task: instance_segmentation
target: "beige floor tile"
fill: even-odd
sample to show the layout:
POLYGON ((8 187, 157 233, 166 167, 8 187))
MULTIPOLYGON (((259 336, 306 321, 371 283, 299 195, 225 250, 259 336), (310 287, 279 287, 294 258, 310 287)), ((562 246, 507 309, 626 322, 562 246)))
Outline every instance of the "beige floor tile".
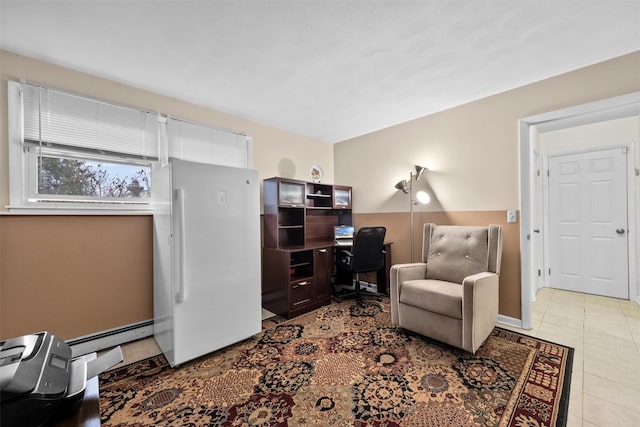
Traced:
POLYGON ((601 310, 594 310, 590 308, 585 308, 584 319, 586 323, 592 322, 603 323, 609 325, 614 325, 619 324, 621 325, 626 324, 626 317, 622 311, 622 310, 609 309, 601 310))
POLYGON ((619 303, 623 311, 633 311, 639 313, 640 313, 640 305, 638 302, 629 300, 619 300, 619 303))
POLYGON ((548 290, 550 288, 544 288, 539 290, 537 294, 533 303, 532 308, 534 312, 542 312, 546 311, 548 305, 552 299, 552 292, 548 290))
POLYGON ((633 341, 633 336, 626 322, 622 323, 617 321, 607 322, 600 322, 592 320, 585 320, 584 329, 584 334, 590 333, 595 334, 601 334, 601 335, 614 337, 623 340, 631 342, 633 341))
POLYGON ((537 321, 542 321, 542 320, 544 316, 544 312, 540 311, 540 312, 533 311, 532 314, 532 320, 534 324, 537 321))
POLYGON ((606 361, 619 361, 631 363, 640 363, 640 354, 631 347, 611 347, 603 346, 589 342, 585 342, 584 347, 585 357, 589 359, 594 359, 606 361))
POLYGON ((640 320, 640 311, 631 310, 625 309, 623 309, 623 314, 624 314, 626 318, 640 320))
POLYGON ((574 372, 572 375, 570 387, 569 406, 568 413, 569 417, 573 416, 577 418, 582 419, 583 415, 583 377, 582 372, 574 372))
POLYGON ((584 310, 585 308, 585 313, 594 315, 607 316, 624 317, 624 311, 619 307, 608 306, 602 305, 592 305, 586 304, 584 310))
POLYGON ((563 302, 578 306, 579 305, 583 305, 585 302, 585 295, 581 293, 574 292, 568 291, 557 290, 553 294, 551 298, 552 302, 563 302))
POLYGON ((614 308, 620 308, 619 299, 595 295, 585 294, 585 306, 606 306, 614 308))
POLYGON ((565 317, 549 312, 544 314, 541 324, 541 326, 550 326, 558 328, 561 330, 583 335, 583 322, 579 320, 565 317))
POLYGON ((129 361, 129 363, 147 358, 162 353, 157 343, 153 337, 151 337, 146 339, 135 341, 129 344, 124 347, 124 353, 125 361, 129 361))
POLYGON ((535 302, 538 303, 546 302, 550 301, 556 291, 555 289, 547 287, 545 287, 538 290, 535 296, 535 302))
POLYGON ((610 359, 604 360, 595 358, 591 358, 587 356, 584 360, 584 373, 608 379, 628 386, 633 387, 640 383, 640 365, 636 362, 631 362, 614 359, 610 359))
POLYGON ((269 319, 270 318, 275 316, 277 315, 263 308, 262 309, 261 320, 269 319))
POLYGON ((572 305, 561 302, 552 302, 548 306, 544 314, 550 313, 559 316, 582 321, 584 318, 584 308, 579 306, 572 305))
MULTIPOLYGON (((114 366, 113 369, 123 366, 148 358, 162 353, 162 352, 157 343, 153 337, 146 338, 134 341, 121 345, 121 349, 123 357, 123 362, 114 366)), ((100 354, 109 350, 108 349, 98 353, 100 354)))
POLYGON ((631 333, 640 333, 640 317, 636 318, 630 317, 625 316, 626 323, 631 333))
POLYGON ((640 351, 640 333, 633 333, 632 331, 632 336, 634 340, 635 344, 637 350, 640 351))
POLYGON ((532 313, 536 313, 541 314, 545 313, 548 307, 548 303, 546 304, 541 304, 535 303, 532 307, 532 313))
POLYGON ((640 412, 632 411, 626 408, 588 394, 584 394, 583 399, 583 420, 594 424, 598 426, 633 427, 640 425, 640 412))
POLYGON ((637 351, 636 345, 633 340, 633 336, 629 339, 624 339, 605 331, 599 329, 587 328, 585 326, 584 335, 584 343, 607 348, 616 349, 622 351, 631 351, 629 352, 637 351))
POLYGON ((640 411, 638 396, 640 393, 640 384, 636 387, 627 385, 587 373, 585 373, 583 379, 583 387, 584 393, 619 405, 636 412, 640 411))
POLYGON ((578 372, 582 373, 584 369, 584 350, 582 349, 574 349, 573 363, 572 368, 572 372, 578 372))
POLYGON ((569 412, 567 419, 567 423, 566 426, 569 427, 581 427, 583 426, 583 422, 582 418, 577 417, 569 412))

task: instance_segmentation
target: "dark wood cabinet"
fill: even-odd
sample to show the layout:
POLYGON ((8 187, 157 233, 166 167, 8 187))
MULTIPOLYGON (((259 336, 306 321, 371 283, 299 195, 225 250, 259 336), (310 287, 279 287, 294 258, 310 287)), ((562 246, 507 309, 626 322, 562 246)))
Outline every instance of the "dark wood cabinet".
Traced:
POLYGON ((331 277, 333 273, 333 255, 332 251, 334 240, 333 231, 334 225, 352 225, 351 206, 351 187, 301 181, 277 177, 263 180, 264 224, 263 270, 263 308, 286 317, 293 317, 331 302, 331 277), (337 205, 335 197, 340 197, 337 205))
POLYGON ((265 309, 280 315, 290 318, 319 307, 331 303, 331 276, 332 270, 331 247, 308 248, 296 250, 263 247, 263 277, 262 304, 265 309))
POLYGON ((314 249, 314 277, 316 281, 315 294, 316 301, 322 303, 322 305, 330 303, 332 291, 331 280, 331 276, 333 272, 334 263, 333 262, 332 247, 326 247, 314 249))

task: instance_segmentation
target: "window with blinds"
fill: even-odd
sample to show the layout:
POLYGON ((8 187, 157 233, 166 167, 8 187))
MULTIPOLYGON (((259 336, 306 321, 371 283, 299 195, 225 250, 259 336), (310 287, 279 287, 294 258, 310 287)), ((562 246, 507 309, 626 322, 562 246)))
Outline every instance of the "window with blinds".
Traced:
POLYGON ((171 158, 203 163, 245 168, 250 166, 250 139, 244 133, 195 123, 94 98, 28 83, 8 82, 9 120, 10 209, 41 207, 53 209, 150 209, 152 187, 152 169, 165 166, 171 158))
POLYGON ((22 92, 23 120, 23 149, 27 156, 27 202, 77 203, 81 202, 135 204, 148 204, 150 199, 152 162, 158 159, 158 121, 157 114, 52 89, 23 83, 22 92))
POLYGON ((143 111, 52 89, 24 83, 23 88, 24 122, 24 140, 55 147, 70 147, 92 152, 114 154, 121 157, 133 157, 152 160, 158 160, 158 124, 157 113, 143 111))
POLYGON ((167 125, 168 157, 177 159, 225 166, 245 168, 249 167, 249 151, 250 147, 249 138, 241 133, 216 128, 169 117, 167 125))

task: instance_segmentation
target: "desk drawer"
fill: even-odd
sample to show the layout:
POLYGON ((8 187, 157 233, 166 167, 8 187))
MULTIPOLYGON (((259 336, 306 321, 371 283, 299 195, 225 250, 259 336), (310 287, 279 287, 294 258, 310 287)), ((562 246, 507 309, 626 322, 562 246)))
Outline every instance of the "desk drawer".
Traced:
POLYGON ((299 307, 313 302, 315 297, 315 284, 313 279, 310 278, 290 283, 290 308, 294 309, 299 307))

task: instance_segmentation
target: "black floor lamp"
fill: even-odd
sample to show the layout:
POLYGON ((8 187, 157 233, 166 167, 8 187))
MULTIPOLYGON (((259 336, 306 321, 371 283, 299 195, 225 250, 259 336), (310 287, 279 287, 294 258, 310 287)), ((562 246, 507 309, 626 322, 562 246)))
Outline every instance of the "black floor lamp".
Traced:
POLYGON ((430 201, 430 196, 424 191, 419 191, 415 194, 415 198, 414 200, 413 187, 413 180, 417 181, 428 169, 426 167, 415 165, 415 173, 410 171, 410 177, 408 181, 403 179, 396 184, 395 188, 402 191, 405 194, 409 194, 410 220, 410 234, 411 256, 411 262, 414 262, 414 235, 413 209, 414 205, 423 204, 428 204, 430 201))

